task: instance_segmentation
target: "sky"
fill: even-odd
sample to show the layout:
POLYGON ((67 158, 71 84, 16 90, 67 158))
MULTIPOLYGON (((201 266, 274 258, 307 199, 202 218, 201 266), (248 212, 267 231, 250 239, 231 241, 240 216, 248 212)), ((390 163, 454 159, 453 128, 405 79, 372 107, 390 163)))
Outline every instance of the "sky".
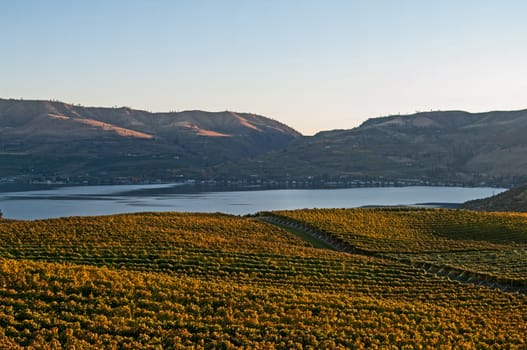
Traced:
POLYGON ((354 128, 370 117, 435 110, 464 110, 472 112, 527 109, 527 1, 521 0, 125 0, 0 0, 0 98, 47 99, 88 106, 124 106, 156 112, 192 110, 251 112, 276 119, 309 136, 323 130, 354 128))

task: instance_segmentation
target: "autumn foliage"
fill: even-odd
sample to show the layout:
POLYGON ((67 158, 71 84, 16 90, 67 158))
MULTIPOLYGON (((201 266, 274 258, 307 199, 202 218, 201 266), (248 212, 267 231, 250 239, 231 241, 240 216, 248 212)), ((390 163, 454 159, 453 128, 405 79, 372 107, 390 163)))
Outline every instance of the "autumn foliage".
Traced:
MULTIPOLYGON (((312 248, 307 243, 288 231, 252 219, 216 214, 200 214, 156 213, 84 218, 70 218, 36 221, 2 220, 0 228, 0 348, 98 349, 247 348, 253 349, 378 348, 467 348, 525 348, 527 344, 527 296, 448 280, 399 261, 312 248)), ((309 224, 316 224, 324 216, 315 216, 309 224)), ((505 245, 509 243, 494 240, 488 244, 505 245)))

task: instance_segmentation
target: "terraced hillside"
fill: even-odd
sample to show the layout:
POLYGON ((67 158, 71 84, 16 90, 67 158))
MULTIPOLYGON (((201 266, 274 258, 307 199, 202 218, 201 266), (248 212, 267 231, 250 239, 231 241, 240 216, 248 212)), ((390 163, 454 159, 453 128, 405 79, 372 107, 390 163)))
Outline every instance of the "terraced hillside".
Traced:
MULTIPOLYGON (((527 296, 469 284, 462 284, 427 273, 404 262, 314 248, 290 232, 253 219, 216 214, 187 214, 165 213, 58 219, 38 221, 0 221, 0 348, 93 348, 153 349, 170 348, 412 348, 525 348, 527 344, 527 296)), ((497 241, 491 244, 502 245, 506 243, 497 241)))
POLYGON ((384 209, 321 209, 277 212, 272 215, 295 221, 319 231, 352 250, 357 250, 366 254, 392 258, 429 268, 443 268, 448 272, 456 272, 470 278, 482 279, 527 290, 527 215, 520 213, 484 213, 462 210, 434 209, 410 209, 406 208, 384 209))

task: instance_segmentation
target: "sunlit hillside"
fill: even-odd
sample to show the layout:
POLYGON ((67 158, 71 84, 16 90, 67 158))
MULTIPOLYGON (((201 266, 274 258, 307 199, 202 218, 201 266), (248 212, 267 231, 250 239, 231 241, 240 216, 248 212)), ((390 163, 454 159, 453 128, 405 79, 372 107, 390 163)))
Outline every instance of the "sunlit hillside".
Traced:
POLYGON ((511 293, 469 283, 460 283, 399 261, 314 248, 291 232, 253 219, 216 214, 142 214, 87 218, 73 218, 37 221, 0 221, 0 348, 55 348, 59 349, 140 348, 156 349, 167 348, 417 348, 524 348, 527 344, 527 298, 525 294, 511 293))
POLYGON ((463 210, 394 208, 396 209, 320 209, 277 212, 273 214, 294 220, 314 229, 319 230, 351 249, 359 250, 367 254, 409 262, 418 266, 432 265, 441 268, 450 269, 469 278, 471 273, 481 279, 513 286, 517 286, 527 290, 527 215, 520 213, 481 213, 463 210))

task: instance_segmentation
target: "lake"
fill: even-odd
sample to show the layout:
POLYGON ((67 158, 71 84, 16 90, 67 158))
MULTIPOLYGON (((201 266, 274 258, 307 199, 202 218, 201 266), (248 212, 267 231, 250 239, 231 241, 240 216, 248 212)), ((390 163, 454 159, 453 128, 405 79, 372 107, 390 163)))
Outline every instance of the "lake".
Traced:
POLYGON ((162 211, 197 212, 220 212, 238 215, 243 215, 268 210, 311 208, 346 208, 368 206, 410 205, 428 203, 432 206, 461 203, 473 199, 487 197, 505 190, 498 188, 432 187, 390 187, 331 189, 295 189, 244 191, 178 193, 178 184, 157 185, 82 186, 18 192, 8 192, 0 193, 0 206, 5 218, 30 220, 71 216, 87 216, 139 212, 162 211))

